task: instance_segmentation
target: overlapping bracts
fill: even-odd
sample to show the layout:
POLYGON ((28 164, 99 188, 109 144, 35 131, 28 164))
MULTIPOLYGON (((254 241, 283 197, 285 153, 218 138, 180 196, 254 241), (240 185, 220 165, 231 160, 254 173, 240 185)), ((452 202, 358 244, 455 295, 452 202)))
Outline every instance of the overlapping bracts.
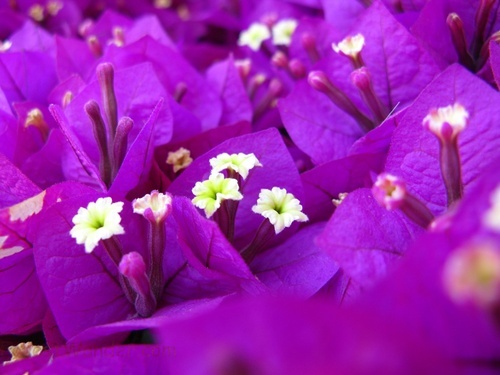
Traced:
POLYGON ((273 0, 257 1, 86 1, 32 0, 0 3, 0 216, 0 357, 6 374, 106 373, 269 374, 429 374, 496 373, 500 362, 500 153, 498 1, 273 0))

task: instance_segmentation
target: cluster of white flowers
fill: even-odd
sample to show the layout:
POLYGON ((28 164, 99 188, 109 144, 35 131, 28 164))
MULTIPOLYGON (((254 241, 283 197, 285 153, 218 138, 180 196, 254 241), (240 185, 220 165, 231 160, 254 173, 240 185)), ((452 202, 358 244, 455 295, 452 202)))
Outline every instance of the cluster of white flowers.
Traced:
POLYGON ((263 23, 254 23, 250 25, 248 29, 244 30, 240 35, 238 41, 238 45, 243 46, 247 46, 253 50, 256 51, 260 49, 262 43, 266 40, 272 37, 272 41, 274 45, 280 45, 289 46, 294 32, 297 26, 297 21, 293 19, 283 19, 274 24, 271 28, 263 23))
MULTIPOLYGON (((212 170, 209 179, 201 182, 197 182, 192 191, 195 196, 192 201, 195 206, 204 210, 207 218, 210 218, 220 206, 223 200, 227 199, 234 200, 241 200, 243 196, 240 191, 240 187, 237 180, 233 178, 226 178, 221 172, 225 170, 236 173, 243 179, 247 178, 250 170, 257 166, 261 167, 262 165, 253 153, 247 154, 242 153, 234 154, 223 153, 209 160, 212 170)), ((261 189, 257 203, 252 207, 252 211, 259 214, 268 219, 275 229, 276 234, 280 233, 284 228, 288 227, 295 221, 307 221, 308 219, 306 215, 302 213, 302 207, 298 199, 284 189, 273 187, 271 190, 267 189, 261 189)))

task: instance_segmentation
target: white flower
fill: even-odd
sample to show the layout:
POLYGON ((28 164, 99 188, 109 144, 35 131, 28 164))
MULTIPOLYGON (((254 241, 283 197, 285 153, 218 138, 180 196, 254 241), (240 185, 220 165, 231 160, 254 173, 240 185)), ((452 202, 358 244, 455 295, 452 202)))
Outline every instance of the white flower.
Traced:
POLYGON ((347 56, 356 57, 361 51, 363 47, 365 42, 365 38, 362 34, 358 34, 354 36, 349 36, 344 39, 340 42, 338 44, 332 43, 332 49, 337 53, 341 53, 347 56))
POLYGON ((256 52, 260 47, 263 41, 267 39, 271 36, 269 29, 265 24, 259 23, 253 23, 249 28, 241 33, 238 40, 238 46, 247 46, 256 52))
POLYGON ((273 187, 271 190, 267 189, 261 189, 257 203, 257 204, 252 207, 252 211, 259 214, 268 219, 275 229, 276 234, 280 233, 284 228, 289 227, 295 221, 304 222, 308 220, 308 218, 302 211, 302 207, 298 199, 296 199, 292 194, 287 193, 286 189, 281 189, 277 187, 273 187))
POLYGON ((227 199, 234 200, 241 200, 243 197, 239 190, 239 186, 236 180, 231 178, 225 178, 223 174, 219 173, 210 175, 209 179, 201 182, 197 182, 191 192, 196 196, 192 200, 193 204, 197 207, 204 210, 207 218, 210 218, 219 208, 223 200, 227 199))
POLYGON ((295 30, 297 26, 297 21, 293 19, 284 19, 277 22, 274 26, 273 24, 272 30, 273 44, 278 45, 282 45, 289 46, 291 42, 291 39, 295 30))
POLYGON ((71 237, 76 239, 77 244, 85 244, 85 251, 90 254, 98 244, 101 239, 107 239, 115 235, 124 234, 124 228, 120 225, 121 219, 119 214, 123 208, 123 202, 112 203, 110 196, 105 198, 100 198, 95 202, 90 202, 86 208, 79 208, 78 213, 73 217, 72 221, 74 225, 70 232, 71 237))
POLYGON ((458 135, 466 126, 469 114, 463 106, 458 103, 454 103, 453 105, 432 109, 429 113, 423 120, 423 126, 430 130, 433 133, 440 138, 448 138, 452 139, 458 135))
POLYGON ((262 166, 258 159, 257 159, 253 153, 247 154, 241 153, 228 155, 227 153, 221 153, 217 157, 209 159, 210 164, 212 168, 212 173, 217 173, 222 171, 226 169, 229 169, 240 174, 243 179, 246 179, 251 169, 257 166, 262 166))

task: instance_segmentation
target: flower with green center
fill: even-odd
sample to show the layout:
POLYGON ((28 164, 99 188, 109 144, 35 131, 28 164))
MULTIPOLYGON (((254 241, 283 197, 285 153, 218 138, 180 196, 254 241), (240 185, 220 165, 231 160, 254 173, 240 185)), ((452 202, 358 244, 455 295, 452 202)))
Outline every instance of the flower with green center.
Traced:
POLYGON ((253 23, 250 27, 241 33, 238 40, 238 46, 247 46, 253 50, 258 51, 263 41, 269 38, 271 35, 269 28, 265 24, 259 23, 253 23))
POLYGON ((244 179, 246 179, 251 169, 257 166, 262 166, 262 165, 253 153, 247 154, 242 153, 234 154, 223 153, 218 155, 218 156, 209 160, 212 169, 212 173, 218 173, 226 169, 228 169, 237 173, 244 179))
POLYGON ((124 228, 120 225, 121 219, 119 214, 123 208, 123 202, 117 202, 113 203, 111 197, 100 198, 95 202, 90 202, 86 208, 81 207, 71 221, 75 224, 70 232, 71 237, 76 239, 77 244, 84 244, 86 253, 90 253, 98 246, 99 241, 111 238, 113 235, 124 234, 124 228))
POLYGON ((274 186, 271 190, 267 189, 261 189, 257 203, 257 204, 252 207, 252 211, 259 214, 268 219, 271 224, 274 225, 275 233, 277 234, 284 230, 284 228, 289 227, 295 221, 303 222, 308 221, 308 217, 302 212, 302 207, 298 199, 295 198, 293 194, 287 193, 286 189, 282 189, 274 186))
POLYGON ((243 197, 239 190, 239 186, 236 180, 232 178, 225 178, 223 174, 218 173, 210 175, 209 179, 201 182, 197 182, 191 192, 196 196, 192 200, 193 204, 197 207, 204 210, 207 218, 209 218, 220 208, 222 201, 227 199, 232 200, 241 200, 243 197))
POLYGON ((297 21, 293 19, 283 19, 276 23, 272 28, 272 35, 273 39, 272 40, 274 45, 282 45, 289 46, 291 42, 291 39, 295 30, 297 26, 297 21))

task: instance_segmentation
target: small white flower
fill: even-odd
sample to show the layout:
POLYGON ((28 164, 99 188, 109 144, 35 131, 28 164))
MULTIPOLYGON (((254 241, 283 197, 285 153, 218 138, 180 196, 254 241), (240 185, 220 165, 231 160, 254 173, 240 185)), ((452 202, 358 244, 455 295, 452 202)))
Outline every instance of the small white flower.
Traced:
POLYGON ((297 21, 293 19, 284 19, 277 22, 272 28, 273 45, 282 45, 289 46, 294 32, 297 26, 297 21))
POLYGON ((466 127, 469 114, 465 108, 458 103, 454 103, 453 105, 432 109, 429 113, 423 120, 423 126, 430 130, 433 133, 440 138, 447 138, 452 139, 458 135, 466 127))
POLYGON ((267 189, 261 189, 257 203, 257 204, 252 207, 252 211, 259 214, 268 219, 275 229, 276 234, 280 233, 284 228, 289 227, 295 221, 303 222, 308 221, 308 217, 302 212, 302 207, 298 199, 284 189, 273 187, 271 190, 267 189))
POLYGON ((196 196, 192 200, 193 204, 197 207, 204 210, 207 218, 210 218, 219 208, 223 200, 227 199, 232 200, 241 200, 243 197, 239 190, 239 186, 236 180, 231 178, 225 178, 223 174, 219 173, 210 175, 209 179, 201 182, 197 182, 191 192, 196 196))
POLYGON ((332 49, 337 53, 341 53, 347 56, 354 57, 354 58, 358 56, 364 46, 365 40, 364 36, 362 34, 358 34, 354 36, 349 36, 344 39, 340 42, 338 44, 332 43, 332 49))
POLYGON ((115 235, 124 234, 124 228, 120 225, 121 219, 119 214, 123 208, 123 202, 112 203, 110 196, 105 198, 100 198, 95 202, 90 202, 86 208, 79 208, 78 213, 73 217, 72 221, 74 225, 70 232, 71 237, 76 239, 77 244, 85 244, 85 251, 90 254, 98 244, 101 239, 107 239, 115 235))
POLYGON ((210 164, 212 168, 212 173, 217 173, 222 171, 226 169, 229 169, 239 174, 244 179, 246 179, 251 169, 257 166, 262 166, 262 165, 253 153, 247 154, 241 153, 235 154, 221 153, 217 157, 209 159, 210 164))
POLYGON ((499 184, 492 193, 490 197, 491 207, 487 210, 483 216, 483 224, 493 230, 500 232, 500 186, 499 184))
POLYGON ((238 40, 238 46, 247 46, 253 50, 258 51, 263 41, 270 38, 271 34, 269 28, 265 24, 259 23, 253 23, 249 28, 241 33, 238 40))
POLYGON ((149 194, 146 194, 144 197, 136 199, 132 202, 133 212, 142 215, 147 219, 153 222, 159 223, 165 220, 170 213, 172 209, 172 195, 168 194, 159 193, 156 189, 149 194))

